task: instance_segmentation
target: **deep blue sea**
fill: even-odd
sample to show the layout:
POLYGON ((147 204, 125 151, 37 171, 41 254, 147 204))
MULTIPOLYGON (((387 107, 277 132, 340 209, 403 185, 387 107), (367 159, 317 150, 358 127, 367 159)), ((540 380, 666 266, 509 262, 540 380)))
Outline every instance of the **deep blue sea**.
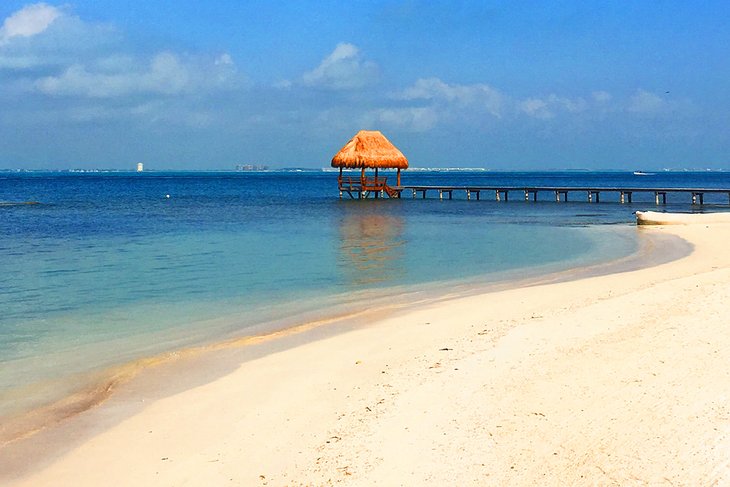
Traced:
MULTIPOLYGON (((633 204, 619 204, 617 195, 603 194, 601 204, 587 203, 582 195, 558 204, 550 194, 528 204, 518 194, 502 203, 483 193, 481 201, 467 201, 463 193, 454 193, 454 200, 416 199, 351 201, 338 198, 336 173, 319 171, 234 172, 4 172, 0 172, 0 416, 32 408, 82 387, 94 373, 144 357, 267 329, 280 328, 336 309, 366 307, 375 299, 418 289, 443 289, 465 281, 482 282, 515 278, 612 260, 632 253, 637 247, 633 211, 654 208, 653 195, 635 195, 633 204)), ((645 176, 614 172, 514 173, 451 171, 405 171, 402 184, 439 185, 730 187, 730 173, 661 173, 645 176)), ((670 198, 666 210, 691 211, 687 195, 670 198)), ((705 199, 709 207, 728 209, 726 196, 705 199)))

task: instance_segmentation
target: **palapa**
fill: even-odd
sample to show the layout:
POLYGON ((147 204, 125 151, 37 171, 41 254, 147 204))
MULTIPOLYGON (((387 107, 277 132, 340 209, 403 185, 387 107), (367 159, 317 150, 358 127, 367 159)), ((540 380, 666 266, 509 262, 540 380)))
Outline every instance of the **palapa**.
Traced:
POLYGON ((341 168, 385 168, 408 169, 408 162, 405 156, 379 131, 371 131, 361 130, 332 158, 331 166, 341 168))

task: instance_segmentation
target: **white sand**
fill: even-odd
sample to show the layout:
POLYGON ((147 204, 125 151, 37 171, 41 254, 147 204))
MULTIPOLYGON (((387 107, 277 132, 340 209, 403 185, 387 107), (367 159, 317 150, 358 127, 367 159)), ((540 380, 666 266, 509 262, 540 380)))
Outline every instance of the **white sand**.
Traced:
POLYGON ((247 361, 226 376, 154 401, 138 393, 119 393, 115 406, 106 403, 85 415, 102 424, 122 398, 140 409, 121 421, 113 422, 14 485, 40 486, 247 485, 730 485, 730 251, 730 225, 704 225, 640 228, 636 231, 678 234, 695 245, 691 256, 649 269, 455 299, 388 318, 369 326, 247 361))

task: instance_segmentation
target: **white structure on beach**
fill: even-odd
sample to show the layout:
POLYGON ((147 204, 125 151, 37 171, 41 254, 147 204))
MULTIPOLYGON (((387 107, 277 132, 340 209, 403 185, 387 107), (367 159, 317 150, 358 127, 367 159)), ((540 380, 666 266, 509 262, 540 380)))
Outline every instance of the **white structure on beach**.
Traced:
POLYGON ((138 172, 142 172, 144 168, 143 167, 143 163, 139 162, 141 163, 137 163, 136 170, 138 172))

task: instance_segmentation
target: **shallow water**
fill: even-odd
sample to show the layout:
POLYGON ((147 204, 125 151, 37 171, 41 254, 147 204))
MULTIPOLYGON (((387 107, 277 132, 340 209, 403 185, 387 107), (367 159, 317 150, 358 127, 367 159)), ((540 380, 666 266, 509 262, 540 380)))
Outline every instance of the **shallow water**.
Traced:
MULTIPOLYGON (((425 287, 470 280, 510 279, 615 259, 635 251, 637 243, 630 224, 633 210, 647 208, 640 200, 632 205, 540 202, 535 203, 480 201, 421 199, 354 201, 337 199, 335 174, 316 171, 263 173, 0 173, 0 203, 40 202, 34 205, 5 204, 0 212, 0 414, 32 408, 76 389, 95 371, 142 357, 251 332, 258 324, 278 328, 292 322, 291 316, 315 316, 317 311, 360 307, 381 296, 425 287)), ((403 184, 591 185, 637 184, 628 173, 521 173, 507 174, 418 172, 404 176, 403 184)), ((699 174, 680 178, 670 175, 656 185, 730 187, 727 175, 699 174)), ((670 207, 683 208, 686 204, 670 201, 670 207)))

